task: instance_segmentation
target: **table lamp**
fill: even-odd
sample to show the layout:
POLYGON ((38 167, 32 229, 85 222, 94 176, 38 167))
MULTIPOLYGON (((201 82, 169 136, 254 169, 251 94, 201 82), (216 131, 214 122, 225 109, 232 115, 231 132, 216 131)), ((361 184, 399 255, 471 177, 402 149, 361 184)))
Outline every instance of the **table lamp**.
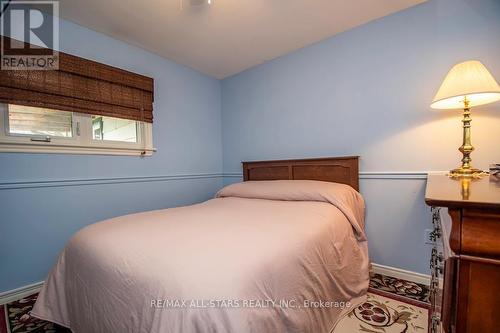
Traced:
POLYGON ((471 60, 457 64, 449 71, 432 102, 431 108, 438 109, 463 109, 463 143, 459 150, 463 155, 461 167, 450 171, 450 177, 477 177, 481 175, 483 171, 472 168, 470 155, 474 148, 471 143, 471 126, 470 107, 482 105, 494 102, 500 100, 500 87, 493 77, 482 63, 476 60, 471 60))

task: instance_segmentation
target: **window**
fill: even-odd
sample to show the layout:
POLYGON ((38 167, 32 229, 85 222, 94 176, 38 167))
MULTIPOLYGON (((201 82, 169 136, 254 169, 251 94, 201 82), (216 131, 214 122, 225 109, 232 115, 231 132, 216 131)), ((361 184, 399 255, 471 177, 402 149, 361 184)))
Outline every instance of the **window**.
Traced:
MULTIPOLYGON (((154 94, 154 79, 146 76, 58 51, 59 67, 51 70, 42 70, 28 68, 18 71, 2 71, 0 83, 0 152, 32 152, 55 153, 91 154, 151 155, 153 151, 152 140, 152 133, 154 94)), ((0 35, 3 44, 17 43, 21 42, 0 35)), ((31 49, 36 47, 28 45, 31 49)))
POLYGON ((137 128, 138 122, 132 120, 124 119, 102 116, 92 116, 92 125, 93 139, 96 140, 106 141, 137 142, 137 128))
POLYGON ((36 108, 17 105, 9 105, 8 110, 8 130, 9 134, 19 135, 36 136, 65 137, 73 137, 72 122, 73 124, 72 113, 68 112, 52 110, 41 108, 36 108))
POLYGON ((0 103, 0 152, 40 152, 127 155, 151 155, 153 151, 152 144, 152 124, 133 120, 65 111, 0 103))

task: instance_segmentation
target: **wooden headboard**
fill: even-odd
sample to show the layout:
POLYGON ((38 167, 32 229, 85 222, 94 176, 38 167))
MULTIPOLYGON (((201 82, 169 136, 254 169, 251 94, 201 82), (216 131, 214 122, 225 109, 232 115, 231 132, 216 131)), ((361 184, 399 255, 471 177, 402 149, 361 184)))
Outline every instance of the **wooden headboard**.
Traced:
POLYGON ((244 181, 273 180, 315 180, 342 183, 350 186, 359 192, 359 175, 358 156, 349 156, 347 157, 333 157, 325 158, 303 159, 264 161, 242 162, 243 166, 244 181))

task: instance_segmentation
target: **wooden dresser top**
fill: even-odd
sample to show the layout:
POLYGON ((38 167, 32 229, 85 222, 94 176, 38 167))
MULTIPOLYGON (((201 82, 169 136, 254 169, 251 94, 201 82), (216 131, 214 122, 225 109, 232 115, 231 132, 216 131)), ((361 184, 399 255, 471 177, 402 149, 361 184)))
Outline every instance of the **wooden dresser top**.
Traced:
POLYGON ((480 179, 474 180, 452 179, 445 175, 429 174, 427 180, 427 184, 425 196, 425 202, 429 205, 433 206, 448 207, 493 208, 500 209, 500 181, 493 181, 490 176, 485 176, 480 179))

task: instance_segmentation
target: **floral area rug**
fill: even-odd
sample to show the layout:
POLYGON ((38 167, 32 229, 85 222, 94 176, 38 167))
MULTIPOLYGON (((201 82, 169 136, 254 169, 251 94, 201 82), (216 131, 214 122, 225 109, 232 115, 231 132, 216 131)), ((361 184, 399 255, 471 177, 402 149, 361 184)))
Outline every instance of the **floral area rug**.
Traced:
POLYGON ((379 274, 372 274, 370 281, 370 289, 393 294, 414 300, 420 302, 429 303, 429 293, 430 295, 429 287, 426 285, 416 283, 392 277, 379 274))
MULTIPOLYGON (((333 333, 356 333, 360 332, 371 333, 427 333, 428 321, 428 306, 429 290, 427 286, 378 274, 372 274, 370 284, 370 288, 366 302, 355 308, 338 323, 333 333)), ((36 300, 38 293, 19 300, 0 306, 0 333, 72 333, 67 328, 29 316, 30 312, 36 300)))
POLYGON ((36 301, 38 294, 37 293, 4 305, 3 309, 0 313, 5 319, 6 325, 3 327, 0 326, 0 333, 70 333, 70 330, 53 323, 37 319, 31 316, 30 312, 36 301))
POLYGON ((426 333, 428 328, 428 309, 386 297, 375 294, 368 293, 366 302, 354 309, 341 320, 334 329, 333 333, 355 333, 359 332, 376 333, 426 333))

